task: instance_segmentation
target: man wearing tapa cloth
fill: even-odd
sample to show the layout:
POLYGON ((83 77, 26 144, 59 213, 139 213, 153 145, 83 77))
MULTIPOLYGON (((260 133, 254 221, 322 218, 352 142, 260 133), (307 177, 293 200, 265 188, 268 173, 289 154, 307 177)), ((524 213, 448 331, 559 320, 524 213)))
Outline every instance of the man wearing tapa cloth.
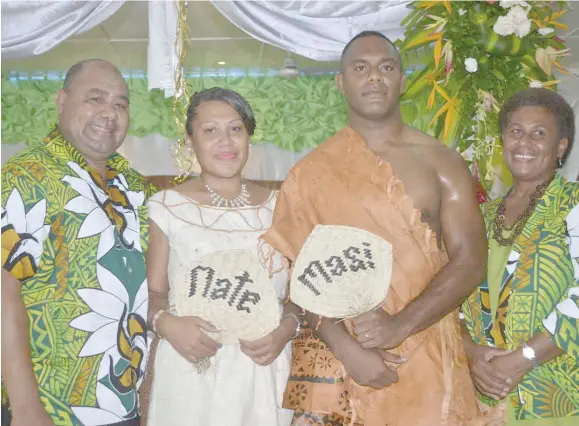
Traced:
POLYGON ((368 231, 392 243, 392 280, 383 309, 378 308, 352 320, 338 321, 302 311, 307 327, 294 342, 292 369, 284 400, 285 407, 297 410, 292 425, 337 425, 394 426, 485 425, 492 424, 478 407, 459 333, 457 307, 481 282, 486 267, 487 249, 483 221, 478 208, 473 180, 466 165, 458 154, 431 137, 403 124, 399 103, 405 80, 399 53, 391 42, 379 33, 363 32, 344 48, 340 73, 336 79, 339 89, 347 98, 350 124, 295 165, 282 187, 271 228, 263 238, 294 263, 306 240, 316 225, 343 225, 368 231))

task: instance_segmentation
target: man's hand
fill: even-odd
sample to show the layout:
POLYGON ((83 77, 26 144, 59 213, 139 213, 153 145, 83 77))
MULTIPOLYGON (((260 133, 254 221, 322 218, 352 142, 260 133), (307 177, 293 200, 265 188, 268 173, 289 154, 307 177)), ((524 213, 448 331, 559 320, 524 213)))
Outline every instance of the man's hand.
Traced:
POLYGON ((10 426, 54 426, 54 424, 49 416, 40 402, 36 403, 24 410, 20 411, 12 411, 12 417, 11 421, 10 426))
MULTIPOLYGON (((502 363, 499 361, 509 357, 509 351, 485 346, 476 345, 472 344, 467 351, 467 355, 469 363, 472 380, 477 389, 484 395, 497 400, 504 399, 513 387, 513 381, 508 372, 501 367, 502 363), (499 365, 495 364, 496 361, 499 365)), ((502 367, 508 367, 507 364, 502 367)))
POLYGON ((409 324, 401 324, 396 315, 388 315, 381 307, 357 317, 353 322, 354 329, 358 342, 365 348, 369 348, 392 349, 397 347, 409 337, 410 333, 409 324))
POLYGON ((382 350, 372 349, 365 349, 361 347, 356 342, 351 342, 341 351, 343 355, 338 357, 351 378, 357 383, 363 386, 370 386, 376 389, 381 389, 398 382, 398 375, 396 371, 388 366, 385 362, 389 362, 399 364, 405 363, 406 359, 382 350))

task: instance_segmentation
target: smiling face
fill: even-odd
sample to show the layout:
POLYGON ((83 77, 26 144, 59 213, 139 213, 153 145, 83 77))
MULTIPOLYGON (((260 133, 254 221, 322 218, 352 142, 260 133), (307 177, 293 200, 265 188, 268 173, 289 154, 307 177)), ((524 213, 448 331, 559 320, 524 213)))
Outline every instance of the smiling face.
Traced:
POLYGON ((57 94, 57 103, 59 115, 58 129, 68 141, 76 147, 88 162, 105 160, 116 151, 125 139, 129 123, 129 107, 128 88, 122 76, 111 64, 103 61, 85 63, 82 68, 73 79, 68 87, 57 94))
POLYGON ((203 101, 197 108, 195 117, 192 122, 192 135, 186 135, 195 152, 203 173, 222 178, 230 178, 240 174, 247 161, 249 145, 249 135, 241 116, 236 109, 224 101, 203 101))
POLYGON ((513 112, 503 131, 503 153, 506 163, 514 178, 518 180, 541 183, 547 181, 553 175, 559 158, 563 158, 568 144, 568 139, 560 137, 557 121, 554 115, 547 109, 539 107, 524 106, 513 112))
POLYGON ((337 77, 337 86, 345 94, 351 113, 368 120, 379 120, 387 118, 399 109, 399 98, 404 89, 405 77, 401 67, 400 58, 391 43, 384 39, 374 36, 367 36, 355 40, 345 54, 342 64, 342 70, 337 77))

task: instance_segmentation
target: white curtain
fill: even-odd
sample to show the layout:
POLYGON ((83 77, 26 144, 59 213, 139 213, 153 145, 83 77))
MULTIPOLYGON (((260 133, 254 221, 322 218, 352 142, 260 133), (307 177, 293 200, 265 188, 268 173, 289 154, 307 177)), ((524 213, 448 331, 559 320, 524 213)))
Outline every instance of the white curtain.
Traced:
POLYGON ((217 1, 211 0, 215 7, 231 22, 254 38, 294 53, 319 61, 336 61, 340 59, 341 53, 347 42, 357 34, 365 30, 379 31, 394 41, 402 37, 405 29, 399 24, 410 11, 406 8, 410 1, 217 1))
POLYGON ((73 35, 84 32, 98 25, 110 17, 123 5, 124 0, 120 1, 1 1, 1 54, 2 60, 18 59, 42 54, 50 50, 73 35))
POLYGON ((574 75, 564 76, 566 75, 556 76, 562 81, 558 85, 558 93, 566 99, 569 104, 573 107, 575 114, 575 135, 574 144, 561 173, 564 177, 570 180, 578 180, 579 170, 579 77, 574 75))
MULTIPOLYGON (((161 1, 155 0, 148 2, 149 38, 147 57, 147 67, 148 89, 151 90, 155 88, 163 90, 166 97, 172 97, 175 93, 175 73, 178 63, 177 49, 175 49, 175 39, 177 32, 177 23, 178 19, 177 8, 175 0, 171 0, 161 1)), ((182 46, 176 46, 180 49, 182 46)))
MULTIPOLYGON (((404 29, 399 24, 409 11, 406 6, 411 1, 261 1, 212 1, 213 5, 232 23, 256 39, 297 54, 319 61, 334 61, 339 60, 343 48, 352 37, 364 30, 377 30, 394 40, 403 37, 404 29)), ((173 80, 177 63, 175 48, 175 39, 177 18, 174 0, 149 2, 149 41, 148 66, 149 90, 156 88, 164 90, 166 96, 172 96, 174 92, 173 80)))

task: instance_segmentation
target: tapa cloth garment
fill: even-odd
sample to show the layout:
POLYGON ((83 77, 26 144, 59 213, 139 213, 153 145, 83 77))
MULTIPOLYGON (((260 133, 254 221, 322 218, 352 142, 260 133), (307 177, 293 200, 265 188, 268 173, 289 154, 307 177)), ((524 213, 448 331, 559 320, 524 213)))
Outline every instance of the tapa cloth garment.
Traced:
MULTIPOLYGON (((393 173, 390 165, 371 152, 361 137, 348 127, 342 130, 303 159, 295 166, 282 186, 272 225, 263 238, 294 263, 308 236, 317 224, 351 226, 366 230, 380 236, 391 243, 393 248, 393 267, 391 284, 384 308, 390 314, 396 314, 421 293, 448 261, 444 248, 438 248, 436 236, 422 220, 411 199, 406 194, 402 183, 393 173)), ((285 407, 306 412, 294 419, 294 424, 308 424, 308 413, 321 413, 333 417, 337 415, 364 426, 405 426, 460 425, 471 426, 491 424, 480 410, 470 376, 459 330, 457 313, 453 312, 433 326, 407 339, 395 352, 409 358, 398 370, 400 382, 380 391, 360 386, 347 376, 343 367, 323 342, 307 330, 294 342, 292 367, 284 401, 285 407)), ((346 320, 346 326, 351 330, 351 324, 346 320)))

